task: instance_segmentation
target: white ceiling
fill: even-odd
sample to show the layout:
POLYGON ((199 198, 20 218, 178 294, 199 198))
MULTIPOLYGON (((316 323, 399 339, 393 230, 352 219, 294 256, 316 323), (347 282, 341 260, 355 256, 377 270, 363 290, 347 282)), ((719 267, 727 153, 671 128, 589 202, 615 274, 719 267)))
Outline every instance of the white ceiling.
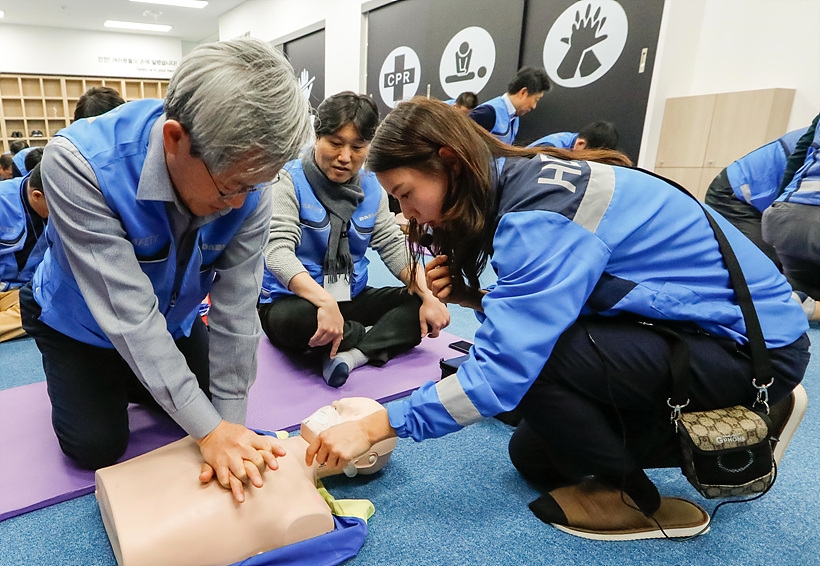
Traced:
POLYGON ((5 11, 5 17, 0 20, 0 24, 37 26, 124 33, 133 33, 171 37, 190 42, 218 39, 218 18, 245 0, 208 0, 208 5, 202 9, 183 8, 123 0, 0 0, 0 10, 5 11), (174 26, 168 33, 115 30, 102 26, 106 20, 164 24, 174 26), (156 17, 150 12, 161 12, 156 17))

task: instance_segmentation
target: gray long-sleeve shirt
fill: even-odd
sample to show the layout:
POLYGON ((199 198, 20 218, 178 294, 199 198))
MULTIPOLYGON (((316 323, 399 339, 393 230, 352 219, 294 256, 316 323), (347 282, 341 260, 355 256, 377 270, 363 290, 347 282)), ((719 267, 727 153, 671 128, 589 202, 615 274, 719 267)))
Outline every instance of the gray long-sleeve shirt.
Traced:
MULTIPOLYGON (((299 206, 293 181, 289 173, 282 169, 278 181, 272 185, 272 213, 270 221, 269 240, 264 250, 266 266, 286 288, 294 276, 307 270, 295 254, 295 250, 301 242, 301 230, 299 220, 299 206)), ((386 192, 383 190, 370 242, 370 246, 378 253, 390 271, 398 278, 401 271, 409 265, 409 256, 404 236, 390 211, 386 192)))
MULTIPOLYGON (((65 138, 57 137, 47 146, 41 168, 52 227, 60 234, 68 261, 81 292, 97 323, 140 380, 170 416, 191 436, 199 439, 211 432, 222 420, 243 424, 247 408, 247 393, 256 376, 256 354, 262 329, 255 308, 262 280, 262 249, 267 240, 270 215, 270 190, 265 189, 255 210, 243 223, 215 264, 216 279, 211 291, 212 307, 209 316, 210 334, 210 387, 212 402, 203 393, 169 332, 150 281, 141 269, 116 213, 107 206, 92 168, 75 146, 65 138)), ((162 135, 163 114, 152 128, 145 162, 139 180, 137 199, 164 201, 175 242, 178 248, 186 235, 231 210, 203 217, 194 216, 177 197, 166 168, 162 135)))

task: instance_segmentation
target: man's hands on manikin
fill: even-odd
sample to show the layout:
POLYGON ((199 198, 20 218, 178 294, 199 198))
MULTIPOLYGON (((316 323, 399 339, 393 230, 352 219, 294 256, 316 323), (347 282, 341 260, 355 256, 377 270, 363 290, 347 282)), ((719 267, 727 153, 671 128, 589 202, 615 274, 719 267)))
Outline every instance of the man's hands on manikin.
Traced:
POLYGON ((212 432, 197 441, 204 460, 199 478, 202 483, 207 483, 215 477, 223 487, 230 490, 235 500, 240 503, 245 501, 244 485, 249 482, 256 487, 263 487, 262 472, 267 468, 274 470, 278 469, 277 457, 285 456, 285 450, 269 436, 260 435, 241 425, 222 420, 212 432))

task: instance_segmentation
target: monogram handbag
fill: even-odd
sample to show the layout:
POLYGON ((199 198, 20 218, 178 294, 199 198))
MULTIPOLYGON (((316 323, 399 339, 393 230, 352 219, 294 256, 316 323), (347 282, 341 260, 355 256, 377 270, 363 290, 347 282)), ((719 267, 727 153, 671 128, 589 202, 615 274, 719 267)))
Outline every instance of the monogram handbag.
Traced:
POLYGON ((692 485, 706 498, 722 498, 752 495, 764 492, 773 484, 775 477, 773 446, 774 442, 770 433, 771 422, 766 414, 743 406, 736 406, 728 408, 697 412, 682 413, 678 422, 678 431, 682 453, 682 471, 692 485))

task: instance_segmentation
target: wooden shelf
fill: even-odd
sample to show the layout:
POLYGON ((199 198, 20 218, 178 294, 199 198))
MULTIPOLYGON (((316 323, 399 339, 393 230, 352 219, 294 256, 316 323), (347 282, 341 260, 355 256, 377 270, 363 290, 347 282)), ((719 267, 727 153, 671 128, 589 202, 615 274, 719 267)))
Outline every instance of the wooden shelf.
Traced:
POLYGON ((772 88, 760 90, 693 96, 667 99, 662 125, 655 166, 655 171, 680 183, 702 200, 710 183, 723 168, 747 153, 785 134, 795 92, 793 89, 772 88))
POLYGON ((100 77, 54 76, 0 74, 0 138, 3 147, 0 153, 9 151, 9 143, 16 140, 25 140, 32 146, 44 146, 58 131, 71 123, 76 105, 81 95, 93 86, 105 86, 116 89, 126 101, 148 98, 163 98, 167 91, 168 80, 100 77), (42 132, 43 136, 31 136, 33 131, 42 132), (12 137, 12 132, 20 132, 23 137, 12 137))

